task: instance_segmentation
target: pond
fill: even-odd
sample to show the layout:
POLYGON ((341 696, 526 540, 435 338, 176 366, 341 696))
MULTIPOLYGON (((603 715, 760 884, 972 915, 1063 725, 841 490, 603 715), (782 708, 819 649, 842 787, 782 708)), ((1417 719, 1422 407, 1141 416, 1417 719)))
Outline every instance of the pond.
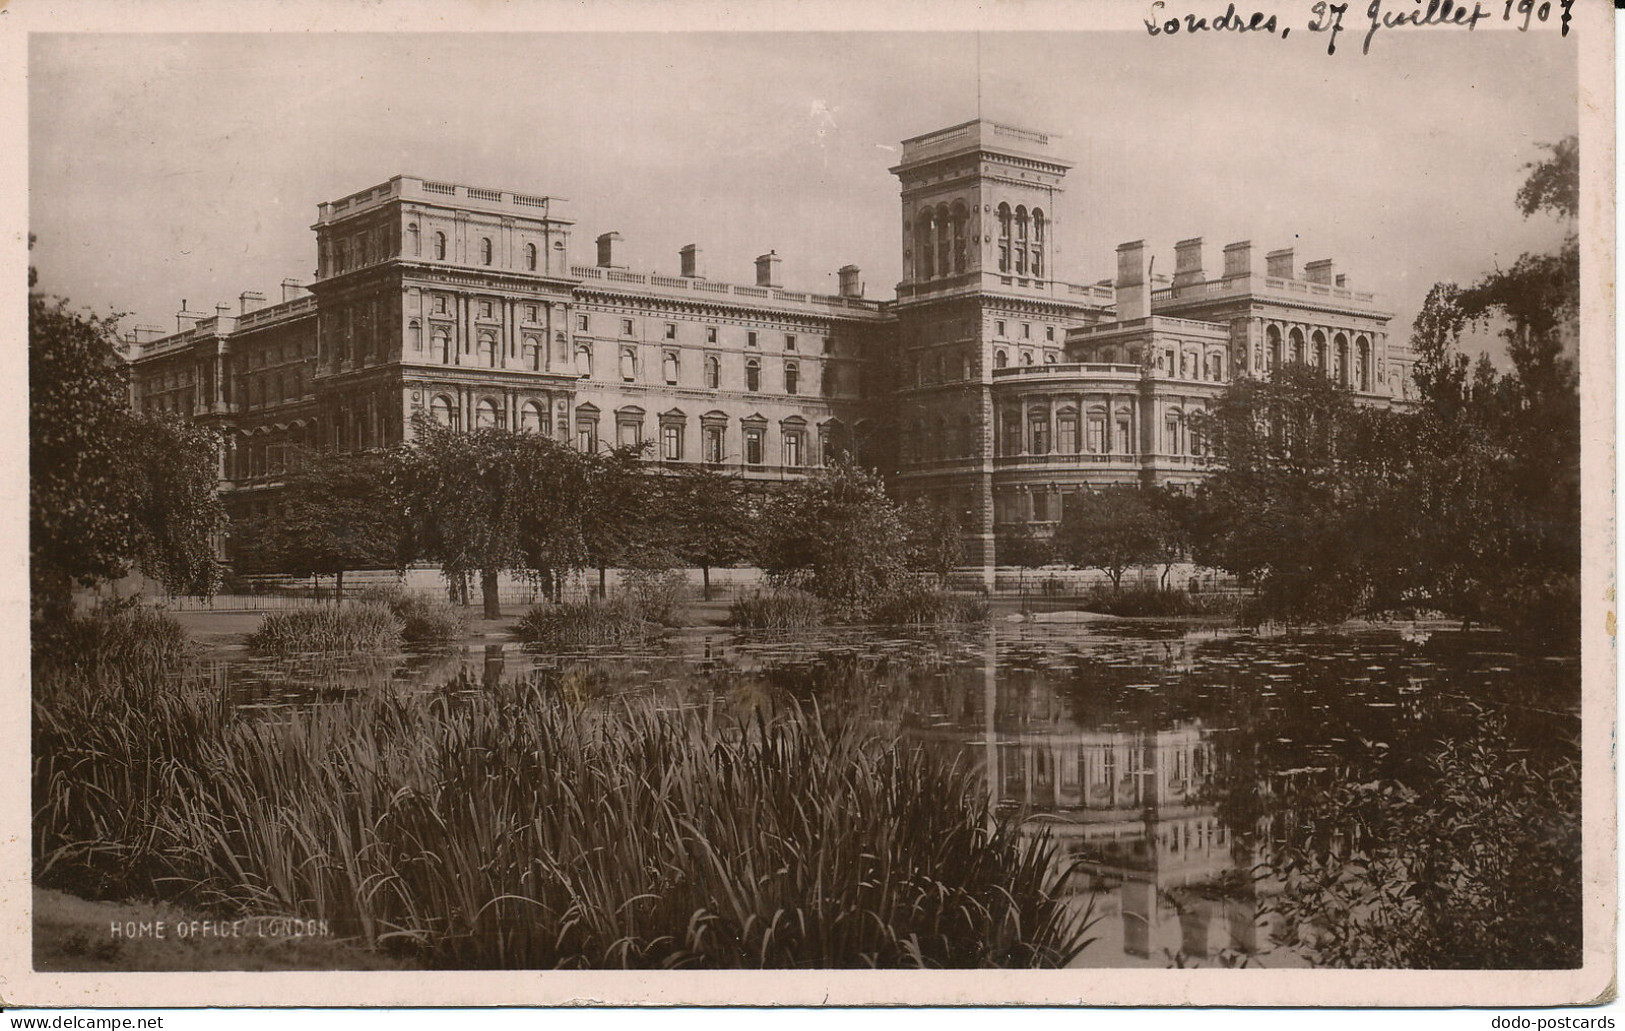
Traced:
POLYGON ((314 660, 283 662, 233 655, 210 662, 215 684, 245 712, 314 705, 356 690, 475 691, 498 681, 548 671, 585 696, 644 691, 683 705, 751 705, 792 698, 874 720, 907 742, 973 768, 1000 816, 1059 842, 1076 905, 1093 907, 1095 943, 1080 958, 1088 966, 1299 965, 1297 953, 1273 946, 1274 928, 1249 876, 1270 836, 1287 818, 1281 799, 1294 784, 1381 775, 1386 757, 1406 757, 1469 732, 1495 713, 1509 749, 1578 759, 1579 667, 1575 660, 1517 653, 1497 633, 1403 626, 1273 636, 1210 626, 1105 620, 1068 624, 1009 622, 951 630, 842 629, 787 636, 698 628, 678 631, 647 651, 536 654, 511 644, 339 664, 314 660))

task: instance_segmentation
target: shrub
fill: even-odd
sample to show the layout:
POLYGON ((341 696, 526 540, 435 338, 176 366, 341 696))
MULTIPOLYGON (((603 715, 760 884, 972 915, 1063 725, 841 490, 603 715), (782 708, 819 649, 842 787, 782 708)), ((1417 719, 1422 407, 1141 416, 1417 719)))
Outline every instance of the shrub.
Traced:
POLYGON ((624 592, 632 599, 642 618, 668 626, 680 626, 684 624, 685 606, 692 592, 685 572, 675 569, 655 570, 632 569, 624 572, 624 592))
POLYGON ((824 607, 820 599, 809 593, 792 589, 781 589, 769 592, 758 592, 750 596, 737 598, 731 603, 727 623, 732 626, 749 629, 785 630, 818 627, 824 624, 824 607))
POLYGON ((1136 588, 1118 591, 1097 588, 1089 593, 1081 603, 1082 610, 1109 615, 1127 617, 1177 617, 1199 615, 1234 615, 1241 611, 1243 601, 1235 596, 1220 594, 1190 594, 1180 590, 1153 588, 1136 588))
POLYGON ((634 644, 658 635, 662 629, 659 624, 645 617, 636 598, 626 594, 618 594, 606 599, 590 598, 577 602, 545 603, 533 607, 515 623, 514 635, 526 643, 556 648, 634 644))
POLYGON ((270 653, 328 652, 381 652, 398 649, 402 642, 402 622, 388 606, 374 602, 347 602, 339 605, 312 603, 266 614, 257 630, 248 636, 247 645, 258 651, 270 653))
POLYGON ((407 592, 398 588, 370 588, 359 597, 361 601, 386 605, 402 622, 402 637, 405 642, 417 644, 440 644, 459 640, 466 632, 466 625, 459 611, 445 599, 425 592, 407 592))
POLYGON ((135 599, 104 602, 88 614, 37 617, 32 628, 33 665, 37 674, 52 669, 96 679, 143 677, 162 677, 178 671, 192 656, 193 650, 185 629, 168 615, 135 599))
POLYGON ((434 965, 455 968, 1064 966, 1086 945, 1084 917, 1061 894, 1056 849, 1047 838, 1025 841, 1014 822, 996 827, 974 774, 928 750, 906 747, 868 722, 799 709, 741 714, 672 706, 648 697, 589 703, 566 697, 553 675, 468 694, 366 695, 265 721, 218 721, 220 702, 205 690, 174 692, 156 709, 112 699, 95 709, 36 700, 36 869, 43 884, 106 870, 128 891, 156 891, 227 910, 318 911, 341 934, 405 950, 434 965))
POLYGON ((916 624, 946 624, 984 621, 989 618, 991 610, 987 599, 980 596, 957 593, 922 583, 914 583, 884 599, 870 609, 869 622, 891 625, 916 624))

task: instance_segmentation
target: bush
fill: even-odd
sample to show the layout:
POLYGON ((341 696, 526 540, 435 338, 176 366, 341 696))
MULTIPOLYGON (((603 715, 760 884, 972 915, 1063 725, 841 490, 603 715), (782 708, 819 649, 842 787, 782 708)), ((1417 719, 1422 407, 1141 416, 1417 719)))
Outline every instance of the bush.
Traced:
POLYGON ((442 597, 423 592, 407 592, 398 588, 370 588, 359 596, 361 601, 386 605, 402 622, 402 637, 405 642, 416 644, 442 644, 459 640, 466 631, 466 625, 459 611, 442 597))
POLYGON ((635 644, 659 635, 663 629, 659 623, 645 617, 637 598, 627 594, 618 594, 606 599, 590 598, 577 602, 546 603, 534 606, 515 623, 514 635, 525 643, 557 648, 635 644))
POLYGON ((992 612, 989 603, 985 597, 958 593, 921 583, 915 583, 889 596, 870 609, 869 622, 890 625, 919 624, 945 624, 986 621, 992 612))
POLYGON ((1242 610, 1242 600, 1237 597, 1221 594, 1190 594, 1180 590, 1153 588, 1135 588, 1119 591, 1097 588, 1089 593, 1080 604, 1085 611, 1124 617, 1171 617, 1221 615, 1235 615, 1242 610))
POLYGON ((256 651, 284 654, 306 652, 350 653, 391 651, 401 647, 403 632, 403 623, 388 606, 374 602, 347 602, 337 605, 317 603, 304 604, 285 610, 266 613, 258 629, 247 638, 248 645, 256 651))
POLYGON ((186 630, 170 616, 136 599, 104 602, 88 614, 37 617, 32 628, 33 663, 36 673, 58 671, 93 679, 163 677, 177 672, 194 654, 186 630))
POLYGON ((824 624, 824 605, 820 599, 809 593, 792 589, 782 589, 734 599, 729 608, 728 625, 748 629, 786 630, 818 627, 824 624))
POLYGON ((894 967, 1060 966, 1086 946, 1084 917, 1063 896, 1054 843, 1024 840, 1014 821, 995 828, 975 775, 927 750, 906 747, 868 722, 792 708, 775 714, 728 714, 644 697, 586 704, 561 692, 560 673, 477 692, 398 697, 370 694, 265 721, 219 721, 220 701, 205 689, 174 693, 157 709, 111 697, 96 707, 35 701, 36 872, 39 884, 74 883, 105 872, 130 893, 152 892, 229 911, 319 912, 339 934, 410 952, 432 965, 451 968, 894 967))
POLYGON ((641 617, 668 626, 682 626, 685 621, 685 606, 691 595, 691 588, 685 572, 676 569, 658 570, 632 569, 624 573, 624 591, 633 601, 641 617))

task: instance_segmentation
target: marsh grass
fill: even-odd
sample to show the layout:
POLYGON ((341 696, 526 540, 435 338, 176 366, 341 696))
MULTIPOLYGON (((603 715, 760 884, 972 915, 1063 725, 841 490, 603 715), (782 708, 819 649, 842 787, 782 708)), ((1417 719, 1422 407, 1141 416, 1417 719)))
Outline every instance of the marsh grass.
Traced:
POLYGON ((821 627, 825 621, 824 605, 817 597, 809 593, 792 589, 780 589, 773 591, 756 593, 749 596, 735 598, 729 608, 728 625, 745 629, 785 630, 821 627))
POLYGON ((44 693, 35 703, 36 875, 42 882, 151 893, 209 907, 321 914, 340 933, 452 968, 657 967, 956 967, 1065 964, 1085 946, 1085 918, 1061 898, 1052 843, 1023 844, 1013 826, 996 827, 968 771, 857 720, 834 719, 812 706, 726 715, 645 698, 581 699, 545 675, 470 695, 362 696, 264 722, 227 717, 207 692, 183 688, 151 693, 139 682, 108 691, 44 693))
POLYGON ((661 623, 649 617, 636 596, 622 593, 604 599, 594 598, 536 605, 516 622, 512 633, 522 642, 548 648, 574 648, 604 645, 634 645, 658 636, 663 630, 661 623))
POLYGON ((990 618, 991 610, 988 600, 983 597, 958 593, 925 584, 911 584, 882 600, 870 609, 869 622, 888 625, 932 625, 983 622, 990 618))
POLYGON ((467 630, 462 616, 446 599, 424 592, 408 592, 398 588, 373 588, 362 593, 360 601, 386 605, 402 623, 402 640, 408 643, 431 645, 451 643, 461 639, 467 630))
POLYGON ((1191 594, 1182 590, 1155 588, 1135 588, 1117 591, 1101 588, 1092 591, 1081 601, 1082 610, 1115 616, 1132 617, 1236 616, 1241 613, 1247 599, 1241 596, 1225 594, 1191 594))
POLYGON ((183 627, 169 615, 134 599, 105 602, 90 612, 50 618, 37 617, 32 627, 32 661, 36 674, 76 674, 107 679, 121 679, 178 669, 193 657, 193 648, 183 627))
POLYGON ((274 654, 387 652, 400 648, 403 636, 403 622, 388 606, 377 602, 346 602, 338 605, 313 603, 267 613, 259 626, 247 639, 248 646, 257 651, 274 654))

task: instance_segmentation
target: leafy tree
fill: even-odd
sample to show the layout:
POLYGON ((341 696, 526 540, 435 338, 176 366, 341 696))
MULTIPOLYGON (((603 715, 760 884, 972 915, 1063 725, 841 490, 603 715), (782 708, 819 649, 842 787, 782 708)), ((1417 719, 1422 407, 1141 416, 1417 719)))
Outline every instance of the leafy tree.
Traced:
POLYGON ((598 510, 603 457, 582 454, 536 434, 484 427, 464 434, 421 419, 416 426, 416 438, 402 448, 397 481, 409 543, 404 558, 420 555, 439 562, 447 578, 453 582, 479 572, 485 617, 500 618, 498 576, 504 569, 544 580, 587 565, 592 552, 589 545, 591 522, 614 519, 616 512, 598 510))
POLYGON ((72 586, 119 577, 138 567, 172 591, 212 591, 219 578, 211 541, 223 520, 215 493, 216 445, 211 434, 167 417, 139 415, 130 411, 126 368, 115 344, 116 320, 70 310, 66 301, 29 293, 30 488, 30 579, 35 608, 56 611, 68 605, 72 586))
POLYGON ((266 567, 300 575, 334 575, 336 600, 343 599, 343 576, 346 569, 390 567, 399 564, 404 528, 392 487, 396 463, 392 456, 379 452, 302 451, 293 455, 293 470, 285 479, 278 514, 260 523, 257 543, 266 567))
POLYGON ((861 610, 893 588, 905 572, 906 532, 898 506, 888 497, 880 478, 854 465, 839 463, 812 477, 786 487, 766 504, 757 560, 774 584, 797 586, 850 611, 861 610))
POLYGON ((1055 551, 1061 559, 1075 566, 1101 569, 1111 578, 1114 591, 1120 590, 1122 577, 1127 568, 1161 561, 1169 552, 1174 535, 1173 525, 1165 510, 1154 502, 1150 493, 1137 487, 1113 485, 1097 491, 1080 492, 1068 506, 1056 534, 1055 551))
POLYGON ((664 526, 668 527, 669 547, 678 559, 701 569, 704 600, 711 599, 711 571, 714 567, 727 566, 744 560, 751 551, 756 499, 741 477, 704 464, 685 465, 674 473, 662 478, 657 487, 664 526))
POLYGON ((959 519, 952 512, 929 499, 917 498, 903 505, 900 513, 904 528, 905 565, 909 570, 930 575, 940 583, 962 563, 964 551, 962 529, 959 519))
POLYGON ((598 570, 598 593, 601 598, 606 595, 608 567, 649 568, 669 565, 670 556, 663 531, 658 528, 657 515, 650 503, 654 498, 653 478, 646 474, 641 459, 649 444, 628 445, 586 457, 587 495, 595 509, 594 517, 582 523, 582 539, 587 550, 589 563, 598 570))
POLYGON ((1025 593, 1025 571, 1031 569, 1037 569, 1057 561, 1056 541, 1051 536, 1037 532, 1029 525, 1024 524, 1015 531, 1007 533, 996 541, 996 556, 998 564, 1016 567, 1020 572, 1021 588, 1025 593))

